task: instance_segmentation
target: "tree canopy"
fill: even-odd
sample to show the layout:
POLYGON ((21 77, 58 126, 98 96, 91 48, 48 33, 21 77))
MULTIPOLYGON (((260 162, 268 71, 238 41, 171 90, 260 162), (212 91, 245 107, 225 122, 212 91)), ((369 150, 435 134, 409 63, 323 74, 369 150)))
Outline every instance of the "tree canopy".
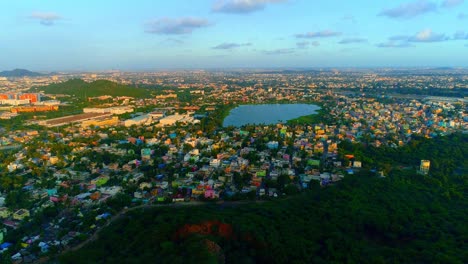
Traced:
POLYGON ((405 169, 397 166, 384 178, 376 176, 372 171, 365 168, 354 175, 347 176, 342 182, 327 188, 314 187, 310 190, 299 195, 269 202, 247 204, 238 202, 181 207, 149 207, 130 211, 99 233, 99 238, 78 251, 65 254, 59 260, 64 263, 177 263, 189 262, 204 263, 411 263, 465 263, 468 258, 467 234, 468 204, 466 197, 468 193, 468 180, 465 169, 466 135, 458 134, 452 136, 430 140, 415 138, 413 143, 386 155, 387 149, 358 148, 352 145, 341 145, 343 149, 358 152, 365 159, 383 159, 396 165, 418 162, 428 151, 434 166, 429 175, 418 175, 414 169, 405 169), (447 163, 448 167, 436 164, 436 160, 447 163), (448 143, 452 140, 457 140, 452 144, 448 143))
POLYGON ((143 98, 148 96, 150 92, 146 89, 134 87, 105 80, 99 80, 89 83, 84 81, 80 79, 72 79, 65 82, 53 84, 43 87, 34 87, 33 90, 36 91, 40 90, 45 92, 47 94, 61 94, 70 95, 81 99, 85 99, 89 97, 95 97, 104 95, 117 96, 127 96, 139 98, 143 98))

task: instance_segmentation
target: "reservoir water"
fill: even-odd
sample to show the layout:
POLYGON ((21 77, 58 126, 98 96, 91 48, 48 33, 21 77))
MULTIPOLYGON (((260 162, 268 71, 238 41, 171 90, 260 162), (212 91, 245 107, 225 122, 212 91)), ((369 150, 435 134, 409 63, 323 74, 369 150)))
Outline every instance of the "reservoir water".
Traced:
POLYGON ((264 104, 262 105, 242 105, 237 107, 230 111, 230 114, 224 119, 223 126, 235 126, 237 127, 248 124, 268 124, 266 125, 274 124, 297 118, 301 116, 315 114, 320 108, 319 106, 311 104, 264 104))

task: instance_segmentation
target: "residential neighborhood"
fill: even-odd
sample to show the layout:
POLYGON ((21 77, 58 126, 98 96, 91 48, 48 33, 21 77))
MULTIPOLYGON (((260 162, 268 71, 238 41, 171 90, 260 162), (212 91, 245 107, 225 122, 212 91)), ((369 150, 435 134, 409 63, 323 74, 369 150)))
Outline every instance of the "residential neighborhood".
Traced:
MULTIPOLYGON (((396 77, 371 74, 325 72, 325 76, 301 74, 250 73, 238 77, 224 73, 192 72, 171 74, 88 74, 76 76, 90 82, 101 78, 124 84, 155 85, 147 98, 105 95, 80 101, 73 97, 41 91, 45 85, 63 82, 66 87, 69 75, 31 78, 1 79, 0 90, 14 89, 19 94, 30 93, 29 88, 36 87, 38 96, 1 108, 0 139, 0 217, 3 224, 0 228, 0 250, 2 258, 7 257, 19 263, 29 263, 74 247, 90 237, 114 216, 131 207, 200 202, 224 202, 244 200, 280 199, 316 186, 331 187, 344 178, 362 169, 369 169, 384 178, 388 168, 372 168, 356 153, 342 153, 339 146, 341 142, 362 143, 376 147, 385 146, 395 148, 409 143, 413 134, 429 138, 437 137, 460 131, 468 132, 468 116, 465 97, 409 95, 396 100, 386 83, 394 83, 396 77), (316 104, 321 108, 316 118, 305 122, 299 118, 271 124, 248 124, 238 127, 222 125, 223 120, 235 106, 246 104, 286 104, 316 104), (29 107, 52 102, 58 107, 24 113, 12 109, 19 104, 29 107), (373 94, 359 89, 360 85, 379 82, 380 87, 373 94), (349 86, 344 87, 346 79, 349 86)), ((457 82, 443 75, 429 78, 432 84, 450 84, 457 87, 466 87, 468 81, 465 77, 457 82)), ((409 88, 418 87, 419 81, 430 77, 417 77, 399 80, 409 88)))

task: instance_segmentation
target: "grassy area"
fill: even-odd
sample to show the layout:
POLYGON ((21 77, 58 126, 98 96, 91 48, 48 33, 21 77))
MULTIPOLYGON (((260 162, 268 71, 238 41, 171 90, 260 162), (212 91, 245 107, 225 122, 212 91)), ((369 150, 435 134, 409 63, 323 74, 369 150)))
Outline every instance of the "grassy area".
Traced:
POLYGON ((318 110, 317 110, 315 114, 301 116, 297 118, 286 121, 288 125, 309 125, 313 124, 324 123, 327 119, 326 117, 327 111, 322 108, 318 110))
POLYGON ((287 123, 291 125, 304 125, 309 124, 320 123, 320 119, 318 114, 312 114, 310 115, 302 116, 294 119, 288 120, 287 123))

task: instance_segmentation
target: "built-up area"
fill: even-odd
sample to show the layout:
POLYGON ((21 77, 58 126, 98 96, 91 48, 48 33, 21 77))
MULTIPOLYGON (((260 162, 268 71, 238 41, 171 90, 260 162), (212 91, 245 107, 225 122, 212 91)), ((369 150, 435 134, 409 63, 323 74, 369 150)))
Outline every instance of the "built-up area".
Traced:
POLYGON ((355 158, 353 153, 339 153, 339 143, 345 140, 379 146, 397 147, 408 143, 413 133, 430 138, 468 129, 468 117, 465 98, 411 95, 396 99, 391 96, 403 84, 423 90, 430 86, 437 89, 467 88, 468 75, 436 72, 432 75, 390 73, 386 71, 358 72, 321 71, 305 72, 222 72, 188 71, 184 72, 68 74, 30 78, 1 79, 2 117, 8 120, 0 124, 0 176, 0 246, 1 258, 28 263, 73 247, 84 241, 121 212, 137 206, 154 206, 158 204, 189 204, 195 201, 226 201, 242 199, 275 199, 296 193, 313 185, 328 186, 364 168, 375 170, 381 176, 385 176, 384 168, 368 168, 364 161, 355 158), (118 97, 107 95, 87 99, 94 104, 82 108, 80 113, 48 118, 49 110, 59 114, 73 98, 28 91, 33 86, 60 82, 78 77, 88 81, 103 79, 153 89, 156 93, 148 98, 118 97), (253 124, 240 127, 222 127, 222 119, 238 104, 295 103, 316 103, 321 106, 320 120, 307 123, 299 119, 272 125, 253 124), (7 125, 20 119, 25 124, 17 128, 7 125), (362 92, 363 87, 374 87, 375 93, 362 92), (40 116, 29 119, 31 112, 40 116))

